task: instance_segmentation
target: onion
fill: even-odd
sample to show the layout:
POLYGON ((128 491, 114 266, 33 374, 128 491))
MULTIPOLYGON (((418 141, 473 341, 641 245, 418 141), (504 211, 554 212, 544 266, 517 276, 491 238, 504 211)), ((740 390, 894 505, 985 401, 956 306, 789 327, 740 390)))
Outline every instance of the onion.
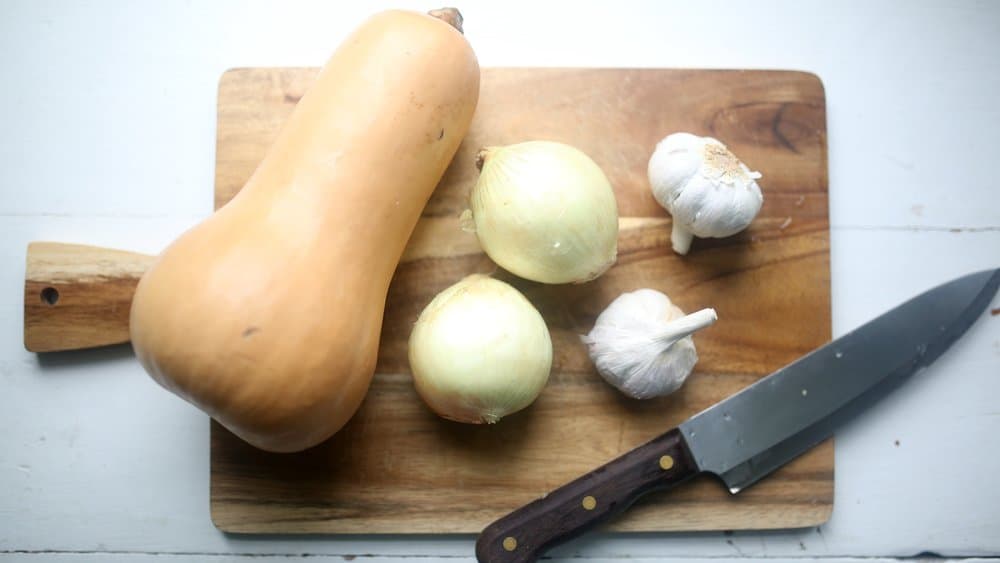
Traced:
POLYGON ((481 174, 470 196, 471 218, 481 245, 488 256, 500 266, 525 279, 552 284, 590 281, 599 276, 614 264, 617 252, 618 218, 615 196, 607 177, 595 162, 578 149, 561 143, 542 141, 532 141, 507 146, 484 148, 479 155, 481 174))
POLYGON ((547 382, 552 362, 552 345, 547 327, 541 315, 523 295, 510 285, 483 275, 476 274, 467 277, 438 294, 420 314, 409 340, 409 360, 417 392, 427 405, 441 417, 464 423, 495 423, 504 416, 525 408, 535 400, 547 382))

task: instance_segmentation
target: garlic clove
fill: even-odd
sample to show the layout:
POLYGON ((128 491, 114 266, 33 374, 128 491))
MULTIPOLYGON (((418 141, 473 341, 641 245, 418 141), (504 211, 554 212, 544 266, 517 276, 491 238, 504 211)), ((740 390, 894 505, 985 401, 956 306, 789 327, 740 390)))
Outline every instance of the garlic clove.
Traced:
POLYGON ((581 337, 598 372, 605 380, 629 397, 643 399, 670 394, 680 388, 698 360, 691 334, 713 323, 718 317, 713 309, 704 309, 687 316, 662 293, 651 289, 641 289, 620 295, 601 313, 590 333, 581 337))
POLYGON ((686 380, 687 374, 691 373, 698 359, 695 347, 690 338, 684 338, 674 344, 671 348, 669 353, 650 355, 647 362, 634 364, 628 377, 620 383, 620 389, 629 397, 639 399, 648 399, 671 394, 680 388, 686 380), (672 374, 671 376, 650 377, 649 373, 672 374))
POLYGON ((672 135, 659 144, 649 162, 648 173, 652 186, 653 195, 657 202, 668 211, 672 210, 674 200, 681 192, 680 188, 686 185, 700 170, 702 163, 700 156, 695 152, 679 147, 679 143, 672 135))
POLYGON ((736 191, 731 189, 721 189, 710 180, 702 176, 692 180, 679 195, 675 203, 674 219, 683 225, 696 236, 703 238, 731 236, 744 229, 755 216, 758 208, 750 205, 744 205, 736 191))

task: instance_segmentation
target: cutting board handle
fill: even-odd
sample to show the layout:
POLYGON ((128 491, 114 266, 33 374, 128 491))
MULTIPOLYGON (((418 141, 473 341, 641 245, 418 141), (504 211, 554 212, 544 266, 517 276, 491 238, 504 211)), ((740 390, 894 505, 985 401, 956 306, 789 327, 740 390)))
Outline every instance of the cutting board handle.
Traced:
POLYGON ((24 294, 24 343, 26 350, 34 352, 47 352, 71 350, 123 343, 129 340, 129 314, 132 298, 140 277, 151 265, 155 257, 132 252, 83 245, 46 242, 32 242, 27 248, 24 294))

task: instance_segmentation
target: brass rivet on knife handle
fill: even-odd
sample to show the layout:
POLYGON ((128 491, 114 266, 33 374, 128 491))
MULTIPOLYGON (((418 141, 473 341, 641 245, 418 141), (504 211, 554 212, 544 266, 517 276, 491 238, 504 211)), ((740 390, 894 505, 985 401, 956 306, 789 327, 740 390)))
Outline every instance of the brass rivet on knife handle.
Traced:
POLYGON ((509 536, 503 539, 502 546, 507 551, 514 551, 517 547, 517 539, 511 536, 509 536))
POLYGON ((659 460, 659 465, 663 470, 667 470, 671 469, 674 465, 674 460, 672 456, 668 455, 662 455, 659 460))
POLYGON ((582 499, 581 503, 582 507, 586 510, 592 510, 596 508, 597 502, 595 497, 588 495, 582 499))
POLYGON ((43 242, 29 243, 27 250, 24 293, 24 344, 26 349, 33 352, 47 352, 80 349, 127 342, 129 338, 129 312, 134 291, 139 279, 155 259, 151 256, 130 252, 83 245, 43 242))

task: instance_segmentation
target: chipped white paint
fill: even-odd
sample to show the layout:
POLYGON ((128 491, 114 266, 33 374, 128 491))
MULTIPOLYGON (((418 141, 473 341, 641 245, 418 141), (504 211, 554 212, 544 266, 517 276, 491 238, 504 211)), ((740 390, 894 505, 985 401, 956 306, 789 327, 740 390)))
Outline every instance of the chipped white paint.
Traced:
MULTIPOLYGON (((323 555, 308 561, 341 561, 355 555, 367 562, 471 558, 473 537, 244 538, 223 535, 212 527, 208 512, 208 423, 200 413, 157 388, 140 370, 127 346, 41 360, 21 348, 21 292, 25 243, 43 238, 154 252, 212 209, 215 94, 219 73, 231 66, 319 65, 335 42, 380 2, 196 2, 103 0, 95 3, 15 0, 1 5, 4 88, 0 88, 0 242, 0 345, 0 560, 61 563, 230 562, 260 553, 263 561, 299 560, 299 554, 323 555)), ((460 7, 483 65, 748 67, 805 69, 818 73, 826 85, 829 120, 834 334, 839 335, 922 289, 966 272, 1000 264, 1000 215, 992 173, 1000 111, 997 104, 1000 3, 901 1, 826 3, 767 0, 763 2, 678 2, 617 2, 613 10, 534 2, 474 3, 460 7)), ((717 562, 763 556, 798 562, 817 556, 1000 555, 1000 489, 989 485, 1000 469, 996 399, 1000 392, 1000 317, 986 315, 954 349, 911 383, 838 435, 834 517, 823 528, 766 533, 587 536, 557 550, 559 557, 648 560, 668 556, 717 562)), ((426 2, 399 0, 395 5, 424 10, 426 2)))

